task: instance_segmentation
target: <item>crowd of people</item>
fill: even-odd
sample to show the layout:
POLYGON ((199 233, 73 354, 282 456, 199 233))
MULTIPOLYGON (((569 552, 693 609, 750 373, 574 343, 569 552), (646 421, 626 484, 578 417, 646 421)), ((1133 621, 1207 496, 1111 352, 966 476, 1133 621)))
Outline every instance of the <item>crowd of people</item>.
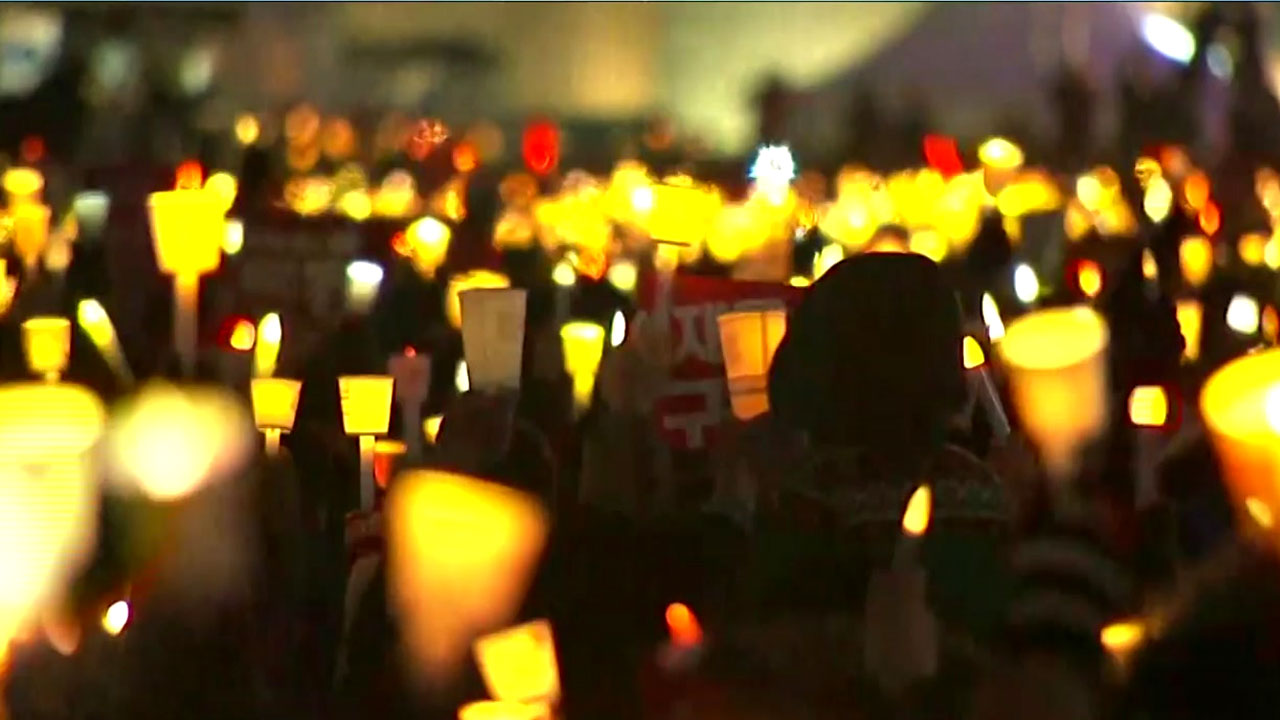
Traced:
MULTIPOLYGON (((1233 359, 1276 343, 1275 328, 1243 333, 1226 318, 1233 298, 1246 291, 1275 314, 1276 266, 1241 261, 1243 234, 1271 231, 1268 198, 1255 181, 1280 158, 1273 130, 1280 108, 1263 79, 1256 27, 1214 9, 1196 31, 1207 38, 1234 21, 1246 48, 1234 78, 1230 149, 1205 173, 1163 167, 1177 197, 1170 212, 1144 214, 1124 238, 1094 228, 1071 241, 1055 233, 1065 269, 1097 260, 1109 281, 1094 293, 1072 282, 1049 282, 1036 308, 1091 304, 1109 327, 1107 423, 1065 478, 1049 473, 1024 428, 999 363, 983 296, 1008 292, 1020 239, 991 204, 965 253, 937 261, 909 249, 913 230, 886 223, 860 251, 811 275, 768 370, 768 412, 724 421, 705 456, 671 448, 656 415, 670 368, 674 329, 598 275, 579 275, 570 305, 562 307, 544 248, 498 249, 491 242, 503 208, 498 174, 483 166, 468 175, 464 215, 451 220, 450 258, 428 278, 393 251, 379 255, 387 273, 373 305, 349 309, 289 372, 303 381, 295 422, 279 454, 256 453, 215 486, 171 503, 102 493, 95 553, 67 590, 7 651, 0 715, 21 719, 452 717, 487 691, 476 663, 427 690, 415 682, 386 560, 382 489, 373 507, 361 507, 359 445, 344 433, 338 377, 386 372, 386 358, 411 347, 434 358, 427 411, 443 413, 437 436, 408 442, 420 429, 392 421, 390 434, 414 448, 378 474, 388 488, 408 468, 444 469, 515 488, 546 507, 551 531, 514 623, 546 618, 554 632, 561 688, 554 714, 569 718, 1263 718, 1280 705, 1280 568, 1267 519, 1244 512, 1231 499, 1196 403, 1206 378, 1233 359), (445 275, 486 262, 528 293, 520 390, 500 393, 451 390, 463 340, 446 320, 445 275), (589 407, 576 407, 561 348, 560 325, 569 315, 604 323, 617 311, 631 321, 625 339, 605 351, 589 407), (1138 386, 1160 386, 1170 404, 1153 454, 1130 416, 1130 392, 1138 386), (1217 252, 1208 282, 1186 285, 1183 240, 1203 233, 1217 252), (929 530, 904 551, 904 510, 922 484, 932 492, 929 530), (203 590, 211 544, 246 547, 218 590, 203 590), (974 336, 993 359, 984 366, 996 394, 985 399, 963 348, 974 336), (1219 223, 1206 224, 1203 202, 1188 204, 1186 182, 1211 177, 1219 223), (1193 352, 1176 308, 1188 296, 1202 303, 1193 352), (101 614, 124 597, 128 616, 105 632, 101 614), (205 507, 235 507, 232 517, 205 507)), ((28 377, 20 323, 38 315, 75 316, 78 301, 111 292, 110 284, 159 284, 111 269, 109 250, 81 239, 65 273, 23 271, 13 244, 1 245, 17 292, 0 313, 0 376, 8 384, 28 377)), ((1164 97, 1129 92, 1121 142, 1126 168, 1141 156, 1188 158, 1167 149, 1197 144, 1192 95, 1209 76, 1199 55, 1164 97)), ((247 383, 226 372, 227 346, 207 344, 192 378, 173 355, 164 301, 122 348, 136 380, 218 383, 247 398, 247 383)), ((1064 140, 1053 159, 1062 177, 1090 165, 1088 89, 1073 75, 1061 87, 1064 140)), ((136 390, 77 330, 64 380, 87 386, 110 402, 136 390)), ((265 151, 247 153, 236 208, 247 215, 278 205, 265 151)), ((762 139, 778 143, 783 88, 763 92, 762 139)), ((823 244, 821 224, 809 223, 794 242, 797 269, 823 244)), ((827 165, 858 164, 872 153, 863 133, 827 165)), ((1143 179, 1125 171, 1119 185, 1129 208, 1143 208, 1143 179)), ((39 159, 50 179, 87 173, 50 154, 39 159)), ((919 158, 876 159, 888 169, 919 164, 919 158)), ((709 260, 680 273, 730 272, 709 260)), ((212 278, 201 301, 210 306, 221 281, 212 278)), ((546 171, 538 181, 549 194, 559 178, 546 171)))

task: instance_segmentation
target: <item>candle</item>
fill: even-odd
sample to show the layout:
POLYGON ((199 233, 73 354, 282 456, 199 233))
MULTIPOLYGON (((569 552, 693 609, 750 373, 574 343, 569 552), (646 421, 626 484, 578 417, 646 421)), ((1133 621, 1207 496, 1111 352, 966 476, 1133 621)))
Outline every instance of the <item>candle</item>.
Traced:
POLYGON ((48 242, 50 217, 51 213, 49 206, 36 203, 24 203, 10 208, 10 214, 12 218, 14 247, 24 266, 24 271, 29 276, 36 271, 41 256, 48 242))
POLYGON ((534 704, 506 701, 495 701, 488 700, 472 702, 462 706, 458 712, 458 720, 549 720, 550 714, 548 707, 534 704))
POLYGON ((660 667, 669 672, 676 673, 683 673, 695 667, 701 658, 704 645, 702 628, 696 616, 685 603, 676 602, 668 605, 663 616, 668 630, 668 640, 658 649, 657 662, 660 667))
POLYGON ((282 328, 280 316, 276 313, 267 313, 260 321, 255 334, 256 340, 254 345, 253 364, 253 372, 255 377, 270 377, 275 373, 282 340, 282 328))
POLYGON ((360 487, 361 509, 368 510, 373 509, 375 480, 373 472, 375 435, 385 435, 389 429, 394 380, 388 376, 365 375, 361 376, 342 376, 338 379, 341 405, 345 434, 358 436, 360 465, 360 487))
POLYGON ((724 313, 717 318, 726 375, 733 414, 744 422, 769 411, 768 390, 768 373, 776 350, 786 332, 787 316, 785 309, 724 313))
POLYGON ((1007 415, 988 371, 985 354, 977 340, 971 336, 965 336, 963 341, 962 358, 969 386, 982 405, 993 433, 993 440, 998 444, 1005 442, 1011 434, 1011 429, 1007 415))
POLYGON ((1138 386, 1132 391, 1128 399, 1129 418, 1134 427, 1135 452, 1133 461, 1136 481, 1135 492, 1136 507, 1140 510, 1154 505, 1159 499, 1157 465, 1162 437, 1158 431, 1166 424, 1169 409, 1167 394, 1159 386, 1138 386))
POLYGON ((1251 518, 1270 534, 1275 532, 1275 519, 1280 511, 1280 422, 1280 350, 1267 350, 1238 358, 1215 372, 1205 384, 1199 401, 1208 436, 1216 452, 1226 487, 1241 516, 1251 518))
POLYGON ((360 260, 349 263, 346 270, 346 300, 348 309, 352 312, 363 315, 368 313, 372 308, 384 276, 384 272, 381 266, 372 262, 360 260))
POLYGON ((560 697, 560 681, 552 628, 548 620, 537 620, 481 637, 472 646, 481 675, 491 696, 498 700, 556 706, 560 697))
POLYGON ((1139 620, 1131 619, 1114 622, 1105 626, 1100 632, 1099 637, 1100 642, 1110 657, 1115 671, 1123 677, 1127 673, 1132 657, 1146 640, 1147 632, 1146 624, 1139 620))
POLYGON ((21 327, 23 348, 29 370, 49 382, 56 382, 65 371, 68 364, 71 344, 71 325, 69 319, 58 317, 36 317, 23 322, 21 327))
POLYGON ((125 359, 113 324, 106 311, 98 300, 89 298, 80 301, 77 307, 77 323, 86 334, 120 381, 126 386, 132 386, 134 379, 130 367, 125 359))
POLYGON ((473 288, 460 293, 459 302, 461 312, 463 348, 468 371, 470 388, 487 393, 519 390, 521 379, 527 295, 525 290, 516 288, 473 288))
POLYGON ((572 322, 564 325, 561 329, 562 345, 566 372, 572 380, 575 408, 580 412, 590 405, 596 377, 602 358, 605 336, 604 328, 598 324, 587 322, 572 322))
POLYGON ((225 213, 217 196, 203 190, 176 190, 151 194, 147 202, 154 249, 159 270, 174 277, 174 344, 186 376, 194 375, 197 350, 197 329, 199 278, 214 271, 220 266, 222 242, 225 232, 225 213))
POLYGON ((932 493, 929 485, 921 485, 912 494, 909 499, 901 521, 901 535, 894 552, 893 567, 897 570, 905 570, 918 566, 919 545, 930 524, 932 507, 932 493))
POLYGON ((278 452, 281 434, 292 430, 294 424, 301 386, 300 381, 277 378, 258 377, 251 380, 250 388, 255 424, 264 435, 267 456, 275 456, 278 452))

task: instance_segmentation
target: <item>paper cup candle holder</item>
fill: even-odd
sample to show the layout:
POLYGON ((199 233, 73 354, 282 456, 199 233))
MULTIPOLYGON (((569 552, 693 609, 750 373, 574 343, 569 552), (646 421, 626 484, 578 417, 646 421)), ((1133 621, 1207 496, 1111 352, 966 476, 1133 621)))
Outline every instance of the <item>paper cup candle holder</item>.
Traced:
POLYGON ((491 697, 497 700, 554 706, 559 702, 560 684, 555 644, 550 622, 544 619, 530 622, 479 638, 472 647, 483 679, 491 697))
POLYGON ((66 370, 69 360, 71 341, 71 324, 68 319, 59 317, 36 317, 23 322, 21 328, 23 350, 30 371, 50 382, 56 382, 66 370))
POLYGON ((460 294, 463 347, 472 389, 487 392, 520 389, 526 308, 526 290, 514 288, 500 289, 470 289, 460 294))
POLYGON ((1275 349, 1242 357, 1217 370, 1205 384, 1199 401, 1208 435, 1216 453, 1229 493, 1240 514, 1276 537, 1276 521, 1280 516, 1280 351, 1275 349))
POLYGON ((1107 420, 1107 373, 1106 362, 1109 334, 1105 320, 1086 305, 1037 311, 1027 315, 1010 324, 998 348, 1007 370, 1014 405, 1026 434, 1039 451, 1050 476, 1058 482, 1066 482, 1076 472, 1079 452, 1103 430, 1107 420))
POLYGON ((301 381, 279 378, 260 377, 252 379, 250 387, 255 425, 264 434, 266 451, 269 456, 275 456, 278 452, 282 433, 291 431, 294 425, 301 387, 301 381))
POLYGON ((225 208, 216 194, 203 190, 176 190, 150 194, 148 202, 150 225, 157 264, 160 271, 174 278, 174 344, 188 376, 194 373, 197 347, 197 308, 200 277, 215 271, 220 266, 225 227, 225 208))
POLYGON ((735 417, 745 422, 768 411, 768 374, 775 352, 787 330, 787 314, 783 308, 765 310, 733 312, 720 315, 718 321, 720 340, 732 409, 735 417))
MULTIPOLYGON (((476 638, 506 626, 518 610, 546 540, 548 520, 545 510, 534 498, 509 488, 464 475, 432 470, 411 470, 398 475, 389 491, 387 503, 387 569, 389 606, 402 630, 404 648, 416 680, 438 685, 455 677, 476 638)), ((540 687, 549 688, 551 680, 542 674, 535 680, 540 687)))
POLYGON ((360 461, 360 486, 361 508, 367 510, 373 508, 375 480, 373 470, 375 437, 388 433, 393 395, 394 379, 384 375, 363 375, 359 376, 343 376, 338 379, 344 431, 347 435, 359 437, 360 461))
POLYGON ((561 329, 562 346, 566 372, 572 380, 574 403, 578 412, 582 412, 590 405, 596 378, 602 359, 605 340, 605 331, 603 326, 588 322, 571 322, 564 325, 561 329))

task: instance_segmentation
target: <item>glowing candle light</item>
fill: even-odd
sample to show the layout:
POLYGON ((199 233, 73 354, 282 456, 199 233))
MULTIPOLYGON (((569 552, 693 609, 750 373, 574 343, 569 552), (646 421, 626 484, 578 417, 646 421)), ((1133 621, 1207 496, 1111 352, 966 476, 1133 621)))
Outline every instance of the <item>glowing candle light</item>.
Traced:
POLYGON ((1212 244, 1205 236, 1190 236, 1183 239, 1179 247, 1180 264, 1184 278, 1191 287, 1198 288, 1203 286, 1212 272, 1214 260, 1212 244))
POLYGON ((50 382, 56 382, 65 371, 69 361, 71 341, 71 324, 68 319, 57 317, 36 317, 25 321, 21 326, 23 350, 30 371, 50 382))
POLYGON ((45 181, 43 175, 35 168, 19 166, 8 168, 0 178, 0 182, 6 194, 8 204, 10 208, 27 203, 37 203, 41 202, 45 181))
POLYGON ((132 385, 134 380, 132 372, 125 359, 113 324, 105 309, 98 300, 90 298, 79 301, 77 308, 77 322, 115 374, 126 386, 132 385))
POLYGON ((628 260, 619 260, 611 263, 606 273, 606 279, 612 286, 621 292, 628 295, 634 292, 639 274, 634 263, 628 260))
POLYGON ((425 277, 433 277, 436 271, 443 263, 447 256, 452 234, 450 227, 434 217, 425 216, 410 224, 405 233, 411 253, 410 257, 415 268, 425 277))
POLYGON ((117 636, 123 632, 129 621, 131 615, 129 603, 123 599, 110 604, 103 614, 101 622, 102 628, 108 635, 117 636))
POLYGON ((548 620, 537 620, 481 637, 474 643, 473 650, 483 679, 490 695, 497 700, 554 706, 560 699, 560 679, 552 629, 548 620))
POLYGON ((197 348, 197 307, 200 276, 213 272, 220 266, 222 243, 225 237, 225 210, 220 199, 212 193, 204 190, 177 190, 151 194, 147 200, 153 244, 159 270, 174 277, 175 304, 174 323, 174 342, 185 372, 189 376, 194 373, 197 348))
POLYGON ((435 444, 443 419, 443 415, 434 415, 424 419, 422 428, 424 436, 429 443, 435 444))
POLYGON ((901 522, 902 534, 895 551, 894 564, 895 568, 902 569, 915 565, 918 561, 918 547, 929 526, 932 512, 932 493, 929 485, 920 485, 911 495, 904 511, 901 522))
MULTIPOLYGON (((1200 399, 1200 408, 1229 493, 1239 510, 1247 516, 1273 521, 1280 506, 1280 375, 1280 350, 1267 350, 1238 358, 1215 372, 1205 384, 1200 399)), ((1274 532, 1274 522, 1256 522, 1274 532)))
POLYGON ((110 196, 105 192, 98 190, 87 190, 75 195, 72 202, 73 213, 80 227, 88 237, 96 237, 100 235, 108 217, 110 206, 110 196))
POLYGON ((733 413, 740 420, 749 420, 768 411, 768 372, 778 346, 786 332, 788 318, 784 309, 733 312, 720 315, 718 321, 724 364, 733 413))
POLYGON ((209 175, 204 184, 204 189, 216 197, 220 208, 224 214, 232 208, 238 192, 238 181, 234 175, 226 172, 216 172, 209 175))
POLYGON ((562 345, 566 372, 572 380, 575 406, 580 412, 589 406, 594 389, 596 376, 602 359, 605 336, 604 328, 598 324, 587 322, 572 322, 564 325, 561 329, 562 345))
POLYGON ((458 720, 548 720, 550 710, 544 706, 508 701, 481 700, 462 705, 458 712, 458 720))
POLYGON ((1095 261, 1086 260, 1081 262, 1077 270, 1077 281, 1082 293, 1090 299, 1096 298, 1103 289, 1103 274, 1101 268, 1095 261))
POLYGON ((278 453, 281 434, 293 430, 301 387, 301 381, 280 378, 256 377, 251 380, 251 396, 255 425, 264 435, 266 452, 270 457, 278 453))
POLYGON ((460 360, 455 371, 455 388, 458 393, 467 393, 470 389, 470 381, 469 372, 465 360, 460 360))
POLYGON ((1107 395, 1106 354, 1110 336, 1105 321, 1089 308, 1081 306, 1037 311, 1011 324, 999 348, 1008 370, 1013 400, 1027 435, 1038 448, 1052 477, 1060 482, 1067 479, 1074 473, 1077 452, 1103 429, 1106 419, 1107 395))
POLYGON ((986 292, 981 299, 981 311, 983 322, 987 329, 988 338, 992 343, 997 342, 1005 336, 1005 327, 998 307, 992 295, 986 292))
POLYGON ((29 275, 35 271, 48 242, 51 211, 48 206, 36 203, 24 203, 10 208, 13 229, 12 233, 15 250, 23 263, 25 272, 29 275))
POLYGON ((453 677, 476 637, 505 626, 517 611, 546 540, 549 519, 537 500, 518 491, 471 477, 434 470, 414 470, 399 474, 390 488, 387 501, 387 579, 389 604, 401 627, 401 633, 417 678, 438 684, 453 677))
POLYGON ((260 321, 256 331, 256 341, 254 345, 253 368, 255 377, 270 377, 275 373, 282 340, 282 328, 280 316, 276 313, 267 313, 260 321))
POLYGON ((1147 629, 1144 623, 1139 620, 1122 620, 1108 624, 1100 631, 1099 640, 1102 646, 1107 652, 1118 671, 1122 673, 1126 672, 1133 656, 1145 641, 1147 634, 1147 629))
POLYGON ((462 328, 462 316, 460 294, 468 290, 487 288, 496 289, 507 288, 511 286, 510 279, 504 274, 482 269, 477 269, 451 276, 445 290, 445 309, 446 317, 452 327, 458 329, 462 328))
POLYGON ((1203 312, 1201 303, 1194 300, 1180 300, 1175 305, 1176 317, 1184 342, 1184 348, 1183 359, 1188 362, 1194 362, 1199 358, 1203 312))
POLYGON ((1037 299, 1040 293, 1040 284, 1035 272, 1028 264, 1019 264, 1015 269, 1013 281, 1015 294, 1022 303, 1030 305, 1037 299))
POLYGON ((349 263, 346 269, 346 300, 348 309, 359 314, 367 314, 372 308, 373 304, 377 297, 384 275, 384 269, 379 265, 370 261, 358 260, 349 263))
POLYGON ((244 225, 242 221, 238 219, 228 219, 225 226, 226 230, 223 241, 222 247, 224 254, 233 256, 239 253, 243 248, 245 238, 244 233, 244 225))
POLYGON ((1166 423, 1169 409, 1167 396, 1163 389, 1157 386, 1141 386, 1134 389, 1130 394, 1128 403, 1130 419, 1135 426, 1142 427, 1161 427, 1166 423))
POLYGON ((392 377, 381 375, 363 375, 359 376, 342 376, 338 378, 344 430, 345 434, 359 437, 360 463, 360 486, 361 508, 366 510, 373 509, 374 497, 373 455, 375 436, 385 435, 389 429, 394 381, 392 377))
POLYGON ((621 310, 615 311, 610 326, 610 346, 616 348, 621 346, 625 341, 627 334, 627 324, 625 316, 621 310))
POLYGON ((1228 306, 1225 319, 1229 328, 1242 335, 1251 336, 1258 332, 1260 321, 1260 312, 1259 305, 1256 299, 1250 296, 1242 294, 1236 294, 1232 298, 1228 306))
POLYGON ((993 439, 998 442, 1003 442, 1012 433, 1006 412, 992 381, 986 365, 986 357, 977 339, 971 336, 965 336, 962 346, 962 360, 970 387, 982 404, 993 433, 993 439))

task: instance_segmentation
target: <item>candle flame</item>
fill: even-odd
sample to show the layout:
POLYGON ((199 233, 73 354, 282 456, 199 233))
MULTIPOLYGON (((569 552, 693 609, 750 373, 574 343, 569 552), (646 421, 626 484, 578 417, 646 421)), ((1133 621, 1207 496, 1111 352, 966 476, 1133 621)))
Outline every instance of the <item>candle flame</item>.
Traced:
POLYGON ((125 628, 130 618, 131 612, 128 601, 121 600, 115 602, 107 608, 102 617, 101 624, 105 632, 112 636, 118 636, 125 628))
POLYGON ((1104 627, 1100 633, 1100 642, 1107 651, 1114 655, 1122 655, 1130 652, 1144 641, 1146 634, 1146 627, 1139 621, 1129 620, 1112 623, 1104 627))
POLYGON ((931 520, 932 502, 932 493, 929 485, 921 485, 913 493, 908 501, 902 520, 902 528, 905 533, 913 537, 923 536, 927 530, 931 520))
POLYGON ((1141 386, 1135 388, 1129 396, 1129 410, 1130 418, 1135 426, 1144 427, 1160 427, 1164 425, 1168 416, 1168 402, 1167 395, 1161 387, 1155 386, 1141 386))
POLYGON ((1250 496, 1245 499, 1245 506, 1246 510, 1250 516, 1258 525, 1264 529, 1269 530, 1274 527, 1274 515, 1269 505, 1255 496, 1250 496))
POLYGON ((229 344, 232 349, 243 352, 247 352, 253 349, 256 341, 256 331, 254 326, 249 320, 238 320, 233 328, 229 340, 229 344))
POLYGON ((1092 299, 1099 295, 1103 287, 1103 274, 1101 268, 1095 261, 1085 260, 1080 265, 1077 272, 1078 285, 1085 296, 1092 299))
POLYGON ((702 640, 702 632, 699 622, 689 607, 682 603, 677 602, 669 605, 665 612, 665 618, 669 631, 671 644, 682 647, 690 647, 698 645, 702 640))
POLYGON ((963 365, 966 370, 974 369, 982 366, 986 361, 985 355, 978 341, 973 336, 965 336, 963 340, 963 365))

